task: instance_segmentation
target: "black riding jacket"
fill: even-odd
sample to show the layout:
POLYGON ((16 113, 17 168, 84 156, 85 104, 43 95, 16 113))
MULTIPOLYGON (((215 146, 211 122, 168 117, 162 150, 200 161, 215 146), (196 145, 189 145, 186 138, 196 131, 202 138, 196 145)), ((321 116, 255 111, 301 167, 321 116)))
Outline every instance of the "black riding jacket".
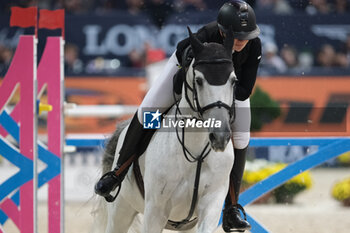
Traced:
MULTIPOLYGON (((237 99, 242 101, 247 99, 250 95, 255 84, 257 74, 257 70, 261 59, 261 42, 259 38, 251 39, 244 48, 244 49, 239 52, 235 51, 232 55, 232 59, 236 75, 238 79, 236 86, 235 94, 237 99)), ((214 21, 204 26, 195 34, 202 43, 207 42, 214 42, 218 43, 223 44, 223 39, 219 32, 219 28, 216 21, 214 21)), ((178 60, 181 65, 182 63, 182 56, 185 49, 190 45, 189 38, 186 38, 178 43, 177 48, 176 55, 178 60)))

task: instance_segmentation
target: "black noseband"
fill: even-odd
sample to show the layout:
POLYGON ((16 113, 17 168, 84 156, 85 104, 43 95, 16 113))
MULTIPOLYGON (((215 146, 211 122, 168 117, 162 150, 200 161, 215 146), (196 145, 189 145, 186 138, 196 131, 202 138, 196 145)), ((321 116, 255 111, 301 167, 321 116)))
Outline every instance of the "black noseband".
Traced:
MULTIPOLYGON (((234 108, 232 104, 232 106, 227 105, 227 104, 220 101, 218 101, 207 105, 202 108, 197 109, 199 110, 200 115, 203 115, 204 112, 212 108, 216 108, 215 107, 219 108, 219 109, 223 107, 224 108, 228 110, 230 114, 230 116, 233 116, 234 112, 234 108)), ((199 106, 198 104, 197 106, 199 106)))

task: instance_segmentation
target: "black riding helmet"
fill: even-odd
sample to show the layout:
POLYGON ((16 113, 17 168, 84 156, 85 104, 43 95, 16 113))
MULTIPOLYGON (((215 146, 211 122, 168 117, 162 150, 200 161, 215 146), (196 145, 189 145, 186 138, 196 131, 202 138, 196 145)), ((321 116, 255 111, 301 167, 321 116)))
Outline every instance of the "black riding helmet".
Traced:
POLYGON ((234 38, 241 40, 248 40, 256 38, 260 34, 260 30, 256 23, 256 19, 254 11, 251 6, 247 3, 241 0, 233 0, 224 4, 220 9, 218 14, 217 21, 219 28, 225 33, 231 25, 233 32, 234 38))

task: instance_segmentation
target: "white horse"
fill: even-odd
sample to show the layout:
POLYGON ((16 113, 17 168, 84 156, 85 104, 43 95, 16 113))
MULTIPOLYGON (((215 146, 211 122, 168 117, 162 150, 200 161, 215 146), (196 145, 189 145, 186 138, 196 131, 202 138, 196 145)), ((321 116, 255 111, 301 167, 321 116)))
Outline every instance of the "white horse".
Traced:
MULTIPOLYGON (((216 43, 208 43, 202 44, 189 30, 191 46, 194 54, 194 58, 186 73, 181 100, 172 107, 163 121, 168 122, 174 119, 169 117, 176 115, 178 119, 188 120, 191 124, 196 123, 194 128, 178 128, 168 133, 163 129, 156 131, 145 152, 139 159, 140 168, 144 181, 144 198, 137 186, 133 169, 130 169, 123 183, 119 194, 114 202, 109 203, 101 199, 94 225, 96 232, 105 233, 127 233, 135 217, 139 213, 143 214, 142 233, 160 233, 165 229, 189 232, 213 233, 217 228, 222 208, 229 186, 229 175, 234 162, 233 146, 230 139, 231 131, 230 123, 234 115, 234 87, 236 79, 231 58, 231 53, 233 38, 227 38, 223 45, 216 43), (199 127, 208 120, 211 127, 205 130, 199 127), (182 114, 193 118, 181 118, 180 109, 182 114)), ((127 128, 122 126, 116 131, 107 147, 107 152, 116 150, 116 154, 104 159, 103 172, 111 171, 113 161, 114 168, 127 128), (117 144, 116 149, 110 148, 117 144)))

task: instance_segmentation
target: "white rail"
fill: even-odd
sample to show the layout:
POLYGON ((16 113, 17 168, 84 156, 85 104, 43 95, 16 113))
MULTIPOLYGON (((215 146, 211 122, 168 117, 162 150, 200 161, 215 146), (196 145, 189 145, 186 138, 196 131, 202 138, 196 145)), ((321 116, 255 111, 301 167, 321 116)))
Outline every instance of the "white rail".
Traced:
POLYGON ((134 114, 136 111, 138 106, 128 105, 79 105, 68 103, 69 104, 65 104, 65 116, 72 117, 119 117, 121 116, 134 114))

